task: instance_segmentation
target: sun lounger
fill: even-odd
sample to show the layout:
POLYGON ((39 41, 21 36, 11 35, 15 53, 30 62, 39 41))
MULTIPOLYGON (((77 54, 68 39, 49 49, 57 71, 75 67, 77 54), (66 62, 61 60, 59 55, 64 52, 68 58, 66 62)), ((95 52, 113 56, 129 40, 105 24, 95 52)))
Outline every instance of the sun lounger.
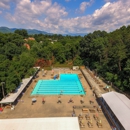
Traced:
POLYGON ((99 87, 103 87, 103 85, 99 85, 99 87))
POLYGON ((84 88, 84 91, 87 92, 87 88, 84 88))
POLYGON ((84 116, 80 115, 78 116, 79 120, 82 120, 84 118, 82 117, 84 116))
POLYGON ((59 96, 58 99, 57 103, 62 103, 61 100, 61 98, 59 96))
POLYGON ((43 97, 42 99, 42 104, 46 103, 45 102, 45 99, 43 97))
POLYGON ((67 102, 70 103, 74 103, 74 101, 70 98, 71 99, 67 102))
POLYGON ((101 107, 100 105, 97 109, 97 110, 100 114, 102 111, 101 107))
POLYGON ((101 120, 98 120, 97 122, 97 126, 100 128, 103 127, 101 120))
POLYGON ((37 82, 37 80, 33 80, 36 82, 37 82))
POLYGON ((6 105, 5 108, 7 108, 11 109, 11 105, 6 105))
POLYGON ((99 80, 95 79, 95 82, 98 84, 100 84, 99 80))
POLYGON ((94 114, 93 116, 95 120, 99 120, 99 118, 98 114, 94 114))
POLYGON ((45 76, 47 74, 47 70, 45 70, 44 72, 45 76))
POLYGON ((93 104, 94 102, 94 100, 92 98, 90 101, 90 104, 93 104))
POLYGON ((91 129, 93 127, 93 123, 91 119, 89 122, 88 120, 88 125, 91 129))
POLYGON ((90 120, 90 116, 88 112, 85 116, 86 120, 90 120))
POLYGON ((96 104, 95 106, 94 104, 93 108, 97 108, 96 104))
POLYGON ((82 119, 79 123, 81 128, 85 128, 85 125, 83 120, 82 119))
POLYGON ((83 100, 84 99, 80 100, 81 104, 85 103, 84 102, 83 100))
POLYGON ((15 109, 14 104, 11 108, 11 110, 14 110, 15 109))

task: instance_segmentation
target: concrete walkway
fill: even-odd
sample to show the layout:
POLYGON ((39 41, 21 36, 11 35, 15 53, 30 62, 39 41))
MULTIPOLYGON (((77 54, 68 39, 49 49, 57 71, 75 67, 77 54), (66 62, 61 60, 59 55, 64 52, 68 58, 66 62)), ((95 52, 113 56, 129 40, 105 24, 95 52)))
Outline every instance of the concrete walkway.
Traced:
POLYGON ((100 92, 98 93, 102 93, 101 88, 100 90, 99 86, 90 75, 87 71, 86 69, 81 69, 81 71, 88 82, 91 88, 96 89, 100 92))

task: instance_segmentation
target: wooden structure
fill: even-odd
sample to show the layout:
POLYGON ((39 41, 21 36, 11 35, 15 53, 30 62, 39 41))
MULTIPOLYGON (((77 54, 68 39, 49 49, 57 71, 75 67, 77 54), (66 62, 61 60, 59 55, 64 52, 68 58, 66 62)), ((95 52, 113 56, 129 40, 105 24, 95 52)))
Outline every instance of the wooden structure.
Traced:
POLYGON ((89 111, 89 109, 87 108, 83 108, 82 111, 84 113, 88 113, 89 111))
POLYGON ((89 110, 91 113, 95 113, 97 111, 93 108, 89 108, 89 110))

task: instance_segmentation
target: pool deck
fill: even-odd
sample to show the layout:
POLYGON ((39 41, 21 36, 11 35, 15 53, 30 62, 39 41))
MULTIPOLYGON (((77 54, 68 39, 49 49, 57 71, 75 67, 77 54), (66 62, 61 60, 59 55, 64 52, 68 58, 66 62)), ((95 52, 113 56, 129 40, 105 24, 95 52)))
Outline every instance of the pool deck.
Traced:
POLYGON ((61 95, 61 102, 63 103, 57 103, 58 99, 58 95, 54 95, 52 96, 48 95, 42 96, 30 96, 32 91, 34 88, 38 80, 43 79, 51 79, 54 77, 51 75, 51 71, 47 71, 47 73, 44 77, 42 71, 39 71, 38 75, 39 77, 33 80, 33 81, 28 88, 19 101, 15 107, 15 110, 11 110, 6 108, 4 110, 0 115, 1 120, 2 119, 21 118, 29 118, 48 117, 72 117, 73 110, 73 106, 76 106, 75 112, 76 116, 79 116, 79 114, 82 114, 85 125, 85 128, 81 128, 82 130, 91 129, 96 130, 100 129, 107 130, 111 130, 110 126, 107 120, 102 112, 100 114, 95 108, 95 113, 91 113, 89 112, 90 117, 92 120, 93 124, 93 128, 89 128, 87 122, 88 124, 88 120, 86 120, 85 115, 86 114, 82 112, 82 108, 85 108, 92 109, 99 106, 95 98, 91 89, 86 80, 79 69, 74 71, 70 70, 62 70, 61 68, 59 72, 59 70, 55 70, 54 74, 63 73, 75 73, 80 75, 80 79, 83 86, 87 93, 85 96, 75 95, 69 96, 71 95, 61 95), (96 120, 93 118, 93 114, 98 114, 98 115, 102 122, 103 126, 103 128, 98 128, 96 120), (32 98, 36 98, 37 101, 32 105, 32 98), (71 97, 74 102, 75 103, 68 103, 68 102, 71 97), (43 98, 45 99, 45 103, 43 105, 42 101, 42 97, 43 98), (80 101, 80 100, 84 99, 84 103, 82 105, 80 101), (90 104, 90 100, 94 101, 92 102, 94 103, 90 104))

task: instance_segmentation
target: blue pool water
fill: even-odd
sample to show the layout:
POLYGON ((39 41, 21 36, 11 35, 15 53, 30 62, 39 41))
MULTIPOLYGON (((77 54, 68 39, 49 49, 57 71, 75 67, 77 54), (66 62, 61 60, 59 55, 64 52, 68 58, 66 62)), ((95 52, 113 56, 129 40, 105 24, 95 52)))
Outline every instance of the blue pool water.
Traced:
POLYGON ((59 94, 64 95, 85 95, 85 93, 83 89, 83 87, 79 79, 77 74, 60 74, 60 78, 55 80, 39 80, 34 89, 32 93, 30 94, 33 95, 61 95, 59 94))

